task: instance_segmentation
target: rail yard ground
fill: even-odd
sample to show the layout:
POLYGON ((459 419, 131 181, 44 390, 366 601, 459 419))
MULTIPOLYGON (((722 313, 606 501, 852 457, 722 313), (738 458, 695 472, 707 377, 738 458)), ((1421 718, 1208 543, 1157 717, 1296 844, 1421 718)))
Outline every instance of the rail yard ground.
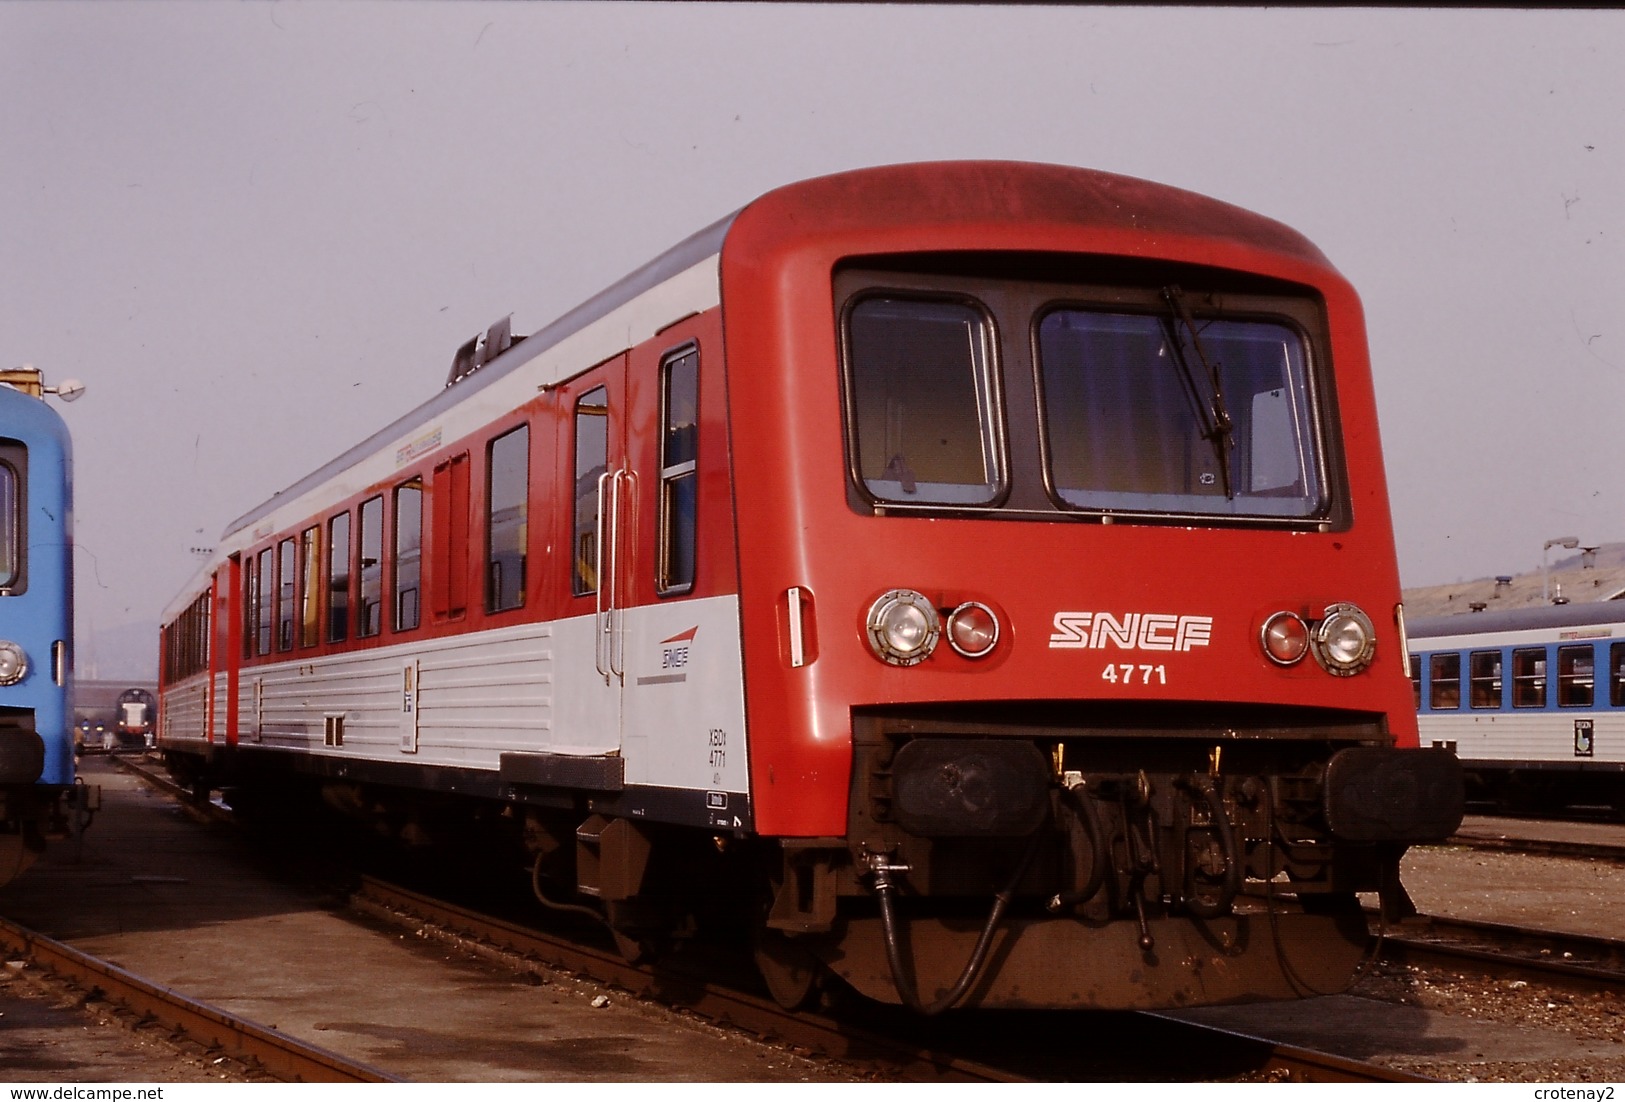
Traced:
MULTIPOLYGON (((105 805, 77 858, 65 845, 0 893, 0 914, 149 978, 407 1078, 437 1081, 589 1081, 840 1082, 863 1078, 849 1067, 784 1050, 562 977, 539 986, 411 935, 345 914, 336 891, 279 875, 229 831, 203 824, 105 759, 85 763, 92 782, 104 785, 105 805)), ((1194 1019, 1451 1080, 1550 1082, 1625 1080, 1625 1005, 1621 1001, 1376 963, 1349 993, 1285 1003, 1188 1011, 1194 1019)), ((17 966, 0 970, 0 1078, 19 1080, 202 1082, 254 1078, 251 1071, 214 1054, 174 1047, 144 1031, 118 1028, 113 1016, 17 966)), ((1615 936, 1619 899, 1625 899, 1625 866, 1605 860, 1531 856, 1448 846, 1414 850, 1405 860, 1406 883, 1422 912, 1615 936)), ((1625 828, 1615 824, 1505 824, 1475 819, 1467 829, 1534 831, 1625 844, 1625 828)))

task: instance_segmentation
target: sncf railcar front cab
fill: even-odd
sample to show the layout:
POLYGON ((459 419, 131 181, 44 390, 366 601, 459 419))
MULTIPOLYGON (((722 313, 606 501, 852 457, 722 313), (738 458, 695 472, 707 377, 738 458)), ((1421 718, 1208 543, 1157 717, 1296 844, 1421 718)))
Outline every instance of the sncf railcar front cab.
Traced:
POLYGON ((1396 867, 1405 844, 1447 836, 1461 816, 1460 774, 1450 754, 1419 752, 1404 676, 1401 611, 1359 307, 1353 292, 1301 236, 1237 209, 1140 182, 1051 168, 959 165, 855 173, 772 194, 740 213, 721 254, 738 509, 753 803, 761 832, 787 837, 762 956, 780 994, 793 999, 816 960, 871 996, 920 1006, 1162 1006, 1341 990, 1367 944, 1357 893, 1382 893, 1392 911, 1405 907, 1396 867))

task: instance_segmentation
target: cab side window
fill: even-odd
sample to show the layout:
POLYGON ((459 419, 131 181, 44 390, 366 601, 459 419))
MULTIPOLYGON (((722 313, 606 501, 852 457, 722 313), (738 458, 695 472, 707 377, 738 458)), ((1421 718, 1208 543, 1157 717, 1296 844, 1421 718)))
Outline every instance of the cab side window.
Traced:
POLYGON ((660 472, 658 590, 663 594, 687 592, 694 585, 697 523, 698 350, 690 349, 667 359, 662 366, 662 411, 660 472))
POLYGON ((599 558, 598 537, 600 501, 599 481, 608 470, 608 397, 606 387, 597 387, 581 396, 576 405, 574 417, 575 445, 573 468, 574 499, 572 593, 578 596, 595 593, 599 584, 599 558))

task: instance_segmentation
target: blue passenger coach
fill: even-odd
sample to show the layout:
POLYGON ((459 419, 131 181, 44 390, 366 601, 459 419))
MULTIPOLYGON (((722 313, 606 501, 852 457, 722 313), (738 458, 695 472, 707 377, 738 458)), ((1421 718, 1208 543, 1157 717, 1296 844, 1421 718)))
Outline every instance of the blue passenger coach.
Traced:
POLYGON ((72 726, 72 630, 71 447, 66 423, 42 398, 39 373, 26 369, 0 372, 0 422, 0 886, 15 878, 43 850, 46 837, 83 823, 91 801, 76 780, 72 726))
POLYGON ((1490 798, 1509 811, 1547 811, 1577 804, 1608 804, 1625 813, 1625 604, 1599 602, 1438 617, 1410 624, 1411 671, 1422 745, 1455 749, 1467 773, 1470 797, 1490 798))

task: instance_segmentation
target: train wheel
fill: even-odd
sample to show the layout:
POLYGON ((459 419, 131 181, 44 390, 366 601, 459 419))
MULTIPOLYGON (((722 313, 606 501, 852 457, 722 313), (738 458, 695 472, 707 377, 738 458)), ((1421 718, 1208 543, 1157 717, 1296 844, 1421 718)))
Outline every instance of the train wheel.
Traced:
POLYGON ((753 954, 755 963, 775 1001, 785 1009, 794 1010, 806 1006, 810 1001, 823 967, 820 961, 803 945, 779 931, 762 926, 757 929, 753 954))
POLYGON ((22 831, 0 834, 0 886, 8 884, 30 866, 38 855, 40 847, 37 843, 31 845, 28 835, 22 831))

